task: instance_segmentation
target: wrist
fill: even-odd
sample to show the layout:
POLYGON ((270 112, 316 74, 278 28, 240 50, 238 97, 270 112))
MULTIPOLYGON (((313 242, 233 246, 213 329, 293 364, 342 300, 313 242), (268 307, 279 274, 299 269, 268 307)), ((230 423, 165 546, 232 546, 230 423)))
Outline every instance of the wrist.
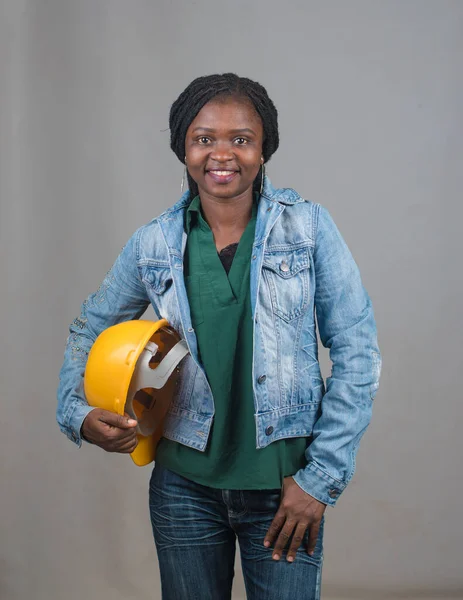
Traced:
POLYGON ((80 430, 80 435, 81 439, 82 439, 88 443, 92 444, 93 442, 86 437, 84 430, 84 425, 88 415, 87 415, 82 423, 80 430))

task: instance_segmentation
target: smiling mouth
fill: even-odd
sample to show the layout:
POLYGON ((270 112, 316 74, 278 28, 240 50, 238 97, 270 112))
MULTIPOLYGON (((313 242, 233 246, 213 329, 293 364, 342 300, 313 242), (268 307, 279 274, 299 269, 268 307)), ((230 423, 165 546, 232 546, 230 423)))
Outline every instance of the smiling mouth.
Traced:
POLYGON ((238 173, 238 171, 230 170, 207 170, 206 173, 208 175, 216 182, 225 184, 230 182, 238 173))

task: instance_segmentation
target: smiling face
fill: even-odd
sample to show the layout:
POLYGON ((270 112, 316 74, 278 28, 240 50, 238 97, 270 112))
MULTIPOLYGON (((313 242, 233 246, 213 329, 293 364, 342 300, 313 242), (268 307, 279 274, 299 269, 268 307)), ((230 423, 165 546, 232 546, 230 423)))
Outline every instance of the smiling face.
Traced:
POLYGON ((252 195, 252 186, 262 164, 263 125, 260 117, 249 100, 233 97, 227 97, 208 102, 200 111, 188 128, 185 141, 186 163, 190 175, 197 184, 201 196, 208 196, 215 199, 233 199, 242 196, 252 195))

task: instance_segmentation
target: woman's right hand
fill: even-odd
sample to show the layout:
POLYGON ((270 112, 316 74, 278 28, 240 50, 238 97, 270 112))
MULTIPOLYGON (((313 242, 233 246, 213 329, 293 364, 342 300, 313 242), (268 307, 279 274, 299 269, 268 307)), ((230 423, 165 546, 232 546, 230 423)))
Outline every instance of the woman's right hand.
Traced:
POLYGON ((103 409, 95 408, 84 419, 81 430, 82 437, 89 442, 98 446, 108 452, 129 453, 133 452, 137 446, 138 442, 136 431, 137 421, 131 418, 127 413, 120 415, 103 409))

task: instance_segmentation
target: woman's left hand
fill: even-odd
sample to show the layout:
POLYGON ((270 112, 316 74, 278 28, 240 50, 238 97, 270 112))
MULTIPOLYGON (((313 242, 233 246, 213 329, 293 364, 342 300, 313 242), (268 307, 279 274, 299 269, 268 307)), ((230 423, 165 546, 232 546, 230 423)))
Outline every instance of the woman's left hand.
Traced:
POLYGON ((264 540, 264 546, 270 547, 276 538, 272 559, 279 560, 291 536, 292 538, 286 558, 290 563, 295 560, 297 550, 301 545, 305 532, 309 528, 308 554, 312 555, 315 549, 321 521, 326 508, 325 504, 317 500, 301 489, 292 477, 286 477, 283 482, 282 499, 278 510, 268 530, 264 540))

